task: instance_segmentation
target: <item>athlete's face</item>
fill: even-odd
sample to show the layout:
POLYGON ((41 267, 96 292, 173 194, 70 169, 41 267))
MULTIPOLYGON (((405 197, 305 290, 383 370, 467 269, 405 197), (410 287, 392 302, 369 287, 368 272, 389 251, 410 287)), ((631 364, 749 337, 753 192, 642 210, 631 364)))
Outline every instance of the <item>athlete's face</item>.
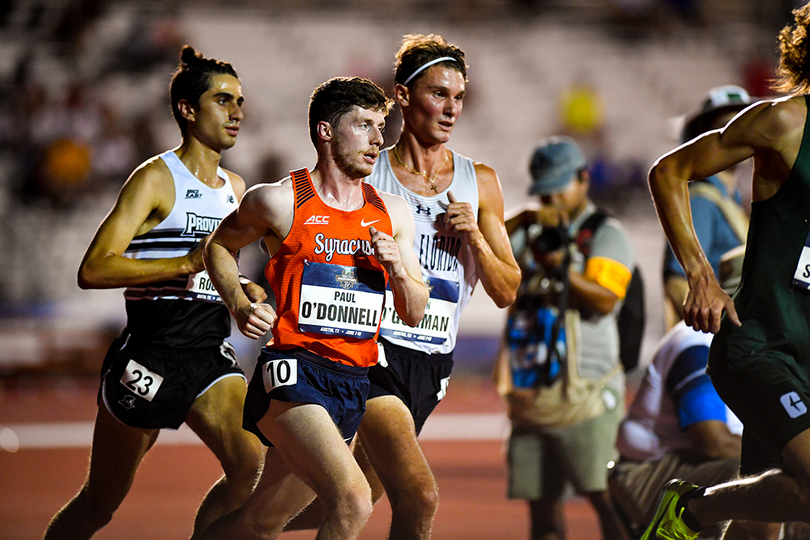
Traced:
POLYGON ((355 106, 351 111, 343 115, 338 121, 333 133, 332 146, 332 157, 339 168, 348 176, 352 178, 364 178, 371 174, 372 168, 379 155, 380 148, 383 143, 383 132, 385 125, 385 116, 383 112, 366 109, 355 106))
POLYGON ((396 95, 402 110, 405 128, 415 135, 420 141, 428 145, 448 143, 455 123, 461 114, 466 87, 463 75, 458 71, 440 64, 431 67, 409 88, 397 84, 396 95))
POLYGON ((589 178, 587 172, 583 172, 581 179, 573 178, 563 190, 553 194, 540 196, 540 200, 543 206, 554 208, 567 216, 569 220, 574 218, 581 213, 587 203, 587 197, 589 185, 589 178))
POLYGON ((191 113, 194 117, 189 122, 189 133, 208 146, 218 151, 230 148, 235 144, 243 117, 242 106, 244 101, 239 80, 231 75, 216 75, 211 78, 211 86, 200 98, 198 106, 194 107, 191 113))

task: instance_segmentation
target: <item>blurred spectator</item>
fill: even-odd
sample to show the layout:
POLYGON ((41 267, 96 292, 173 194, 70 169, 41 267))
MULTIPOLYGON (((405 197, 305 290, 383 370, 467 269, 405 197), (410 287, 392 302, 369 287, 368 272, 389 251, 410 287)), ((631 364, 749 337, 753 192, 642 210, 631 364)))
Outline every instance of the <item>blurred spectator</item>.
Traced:
POLYGON ((81 46, 84 33, 90 25, 101 13, 106 5, 108 0, 71 0, 65 8, 59 21, 53 30, 53 36, 56 41, 62 42, 64 46, 56 49, 64 54, 78 52, 81 46))
POLYGON ((100 109, 102 124, 100 136, 95 142, 92 160, 92 171, 100 188, 109 183, 113 183, 120 186, 135 166, 143 161, 138 159, 138 150, 135 143, 135 138, 126 127, 117 113, 108 105, 102 105, 100 109))
POLYGON ((143 73, 163 64, 170 65, 174 63, 176 51, 181 48, 185 41, 185 37, 176 14, 172 12, 163 12, 159 17, 139 12, 136 17, 127 34, 118 45, 112 57, 110 71, 118 70, 133 73, 143 73))
MULTIPOLYGON (((711 485, 735 478, 739 471, 742 424, 721 400, 705 371, 712 335, 693 330, 680 321, 660 342, 627 414, 620 427, 617 443, 622 458, 613 469, 609 483, 611 496, 623 513, 633 534, 638 535, 652 518, 657 495, 666 482, 675 477, 701 485, 711 485)), ((716 527, 706 531, 705 537, 716 538, 720 530, 716 527)))

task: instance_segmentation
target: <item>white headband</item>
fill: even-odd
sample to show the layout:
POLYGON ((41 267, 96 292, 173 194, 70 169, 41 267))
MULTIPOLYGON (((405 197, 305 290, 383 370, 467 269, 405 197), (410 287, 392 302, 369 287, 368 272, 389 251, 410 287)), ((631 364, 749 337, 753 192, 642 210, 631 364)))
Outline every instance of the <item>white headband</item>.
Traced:
POLYGON ((426 63, 416 70, 407 78, 403 84, 405 86, 420 73, 429 67, 435 64, 445 61, 451 61, 456 62, 455 58, 446 56, 438 58, 426 63))

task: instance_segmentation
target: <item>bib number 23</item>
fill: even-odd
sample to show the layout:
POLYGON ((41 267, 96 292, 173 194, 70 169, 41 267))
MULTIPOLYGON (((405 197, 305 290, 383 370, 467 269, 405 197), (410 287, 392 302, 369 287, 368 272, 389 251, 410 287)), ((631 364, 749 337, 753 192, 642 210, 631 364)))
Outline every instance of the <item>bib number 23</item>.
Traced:
POLYGON ((297 360, 293 358, 282 358, 267 362, 263 367, 263 380, 266 393, 274 389, 282 386, 295 385, 297 382, 297 360))
POLYGON ((163 381, 163 377, 149 370, 134 360, 130 360, 126 367, 120 382, 138 396, 151 402, 157 392, 163 381))

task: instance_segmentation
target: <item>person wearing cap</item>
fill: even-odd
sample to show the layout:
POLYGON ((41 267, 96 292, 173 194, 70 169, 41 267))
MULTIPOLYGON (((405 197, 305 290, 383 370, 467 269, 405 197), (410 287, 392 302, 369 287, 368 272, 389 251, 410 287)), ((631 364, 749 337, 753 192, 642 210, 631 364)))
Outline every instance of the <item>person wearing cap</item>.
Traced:
POLYGON ((563 500, 568 483, 589 500, 598 515, 605 540, 628 538, 607 491, 608 464, 618 459, 615 443, 618 426, 624 412, 624 376, 619 357, 617 314, 631 278, 635 255, 625 229, 617 219, 608 216, 597 228, 590 228, 591 219, 600 212, 588 196, 590 178, 585 157, 572 139, 553 136, 541 142, 534 151, 529 167, 532 179, 529 194, 539 198, 512 211, 506 225, 522 277, 516 300, 509 311, 505 335, 495 368, 499 393, 506 399, 512 428, 508 448, 508 497, 528 501, 532 538, 565 538, 563 500))
POLYGON ((711 131, 657 159, 649 174, 650 190, 665 234, 685 271, 689 287, 683 310, 685 323, 700 331, 714 333, 706 368, 720 397, 743 422, 740 479, 703 487, 675 478, 662 491, 658 508, 642 539, 659 538, 695 539, 702 529, 719 521, 731 520, 723 535, 727 539, 748 538, 752 532, 776 539, 780 522, 810 522, 810 284, 810 203, 810 58, 809 54, 810 2, 794 10, 794 20, 779 33, 780 60, 773 89, 787 95, 751 105, 720 130, 711 131), (751 216, 740 283, 732 298, 722 289, 696 235, 690 215, 688 182, 710 176, 752 157, 753 161, 751 216))
MULTIPOLYGON (((748 216, 742 205, 742 198, 737 188, 736 165, 690 184, 690 203, 696 234, 716 275, 719 270, 720 260, 724 253, 744 244, 748 227, 748 216)), ((731 84, 710 89, 699 111, 687 120, 682 131, 681 143, 685 143, 711 130, 722 128, 740 111, 753 102, 745 89, 731 84)), ((665 248, 663 268, 664 288, 667 300, 665 305, 669 328, 682 318, 681 312, 687 289, 687 282, 684 271, 668 243, 665 248)))
MULTIPOLYGON (((712 484, 736 478, 739 470, 742 424, 721 399, 705 371, 712 335, 698 332, 680 320, 660 341, 619 430, 617 445, 621 458, 611 471, 609 485, 611 496, 624 515, 625 521, 634 536, 638 535, 652 518, 658 493, 669 479, 677 477, 696 484, 712 484)), ((728 265, 721 264, 721 279, 726 291, 733 292, 739 281, 741 266, 735 262, 742 257, 728 257, 728 265)), ((720 532, 719 526, 703 530, 702 537, 717 538, 720 532)))
MULTIPOLYGON (((466 67, 464 51, 437 35, 406 35, 396 56, 394 97, 402 112, 403 128, 397 143, 383 151, 366 182, 381 191, 398 195, 409 204, 415 221, 414 250, 418 256, 422 277, 430 290, 430 299, 422 323, 415 328, 407 326, 388 308, 382 317, 379 340, 379 362, 369 369, 370 388, 355 453, 371 485, 375 503, 386 492, 393 511, 389 539, 429 539, 439 501, 438 486, 417 438, 426 420, 448 391, 460 316, 479 281, 499 308, 512 304, 521 277, 504 226, 502 189, 495 170, 450 150, 446 145, 460 116, 466 91, 466 67)), ((289 528, 311 528, 317 524, 324 509, 314 505, 289 528)))

